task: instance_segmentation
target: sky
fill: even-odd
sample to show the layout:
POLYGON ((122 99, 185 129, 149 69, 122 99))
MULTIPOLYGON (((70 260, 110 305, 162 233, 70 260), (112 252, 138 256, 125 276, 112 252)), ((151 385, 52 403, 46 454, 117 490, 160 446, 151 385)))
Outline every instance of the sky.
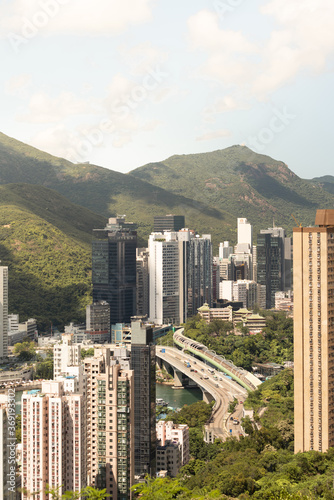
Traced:
POLYGON ((332 159, 333 127, 334 0, 22 0, 0 0, 0 51, 1 63, 0 110, 1 132, 47 152, 77 162, 89 162, 125 173, 149 162, 161 161, 175 154, 204 153, 240 144, 284 162, 298 175, 305 178, 334 174, 332 159))

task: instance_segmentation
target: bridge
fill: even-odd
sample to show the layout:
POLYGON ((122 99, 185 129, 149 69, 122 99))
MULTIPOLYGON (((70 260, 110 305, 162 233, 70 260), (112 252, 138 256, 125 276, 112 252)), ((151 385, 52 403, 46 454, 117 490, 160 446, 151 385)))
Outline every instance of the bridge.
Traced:
POLYGON ((174 343, 180 347, 183 351, 185 349, 191 353, 209 363, 213 367, 223 372, 230 377, 247 390, 252 391, 257 389, 257 388, 262 382, 251 373, 239 367, 237 367, 230 361, 221 356, 218 356, 215 352, 210 350, 205 346, 183 335, 184 328, 178 330, 173 336, 174 343))
POLYGON ((222 373, 216 372, 203 361, 194 358, 194 356, 187 354, 174 347, 162 346, 156 346, 156 356, 160 364, 162 364, 167 368, 172 367, 174 371, 175 388, 182 387, 184 376, 196 383, 203 393, 203 400, 209 403, 214 400, 215 404, 209 421, 205 427, 205 442, 213 442, 216 438, 224 440, 229 436, 238 436, 241 430, 240 425, 235 425, 227 420, 229 403, 236 398, 238 402, 235 414, 239 421, 241 417, 243 402, 247 394, 247 390, 222 373))

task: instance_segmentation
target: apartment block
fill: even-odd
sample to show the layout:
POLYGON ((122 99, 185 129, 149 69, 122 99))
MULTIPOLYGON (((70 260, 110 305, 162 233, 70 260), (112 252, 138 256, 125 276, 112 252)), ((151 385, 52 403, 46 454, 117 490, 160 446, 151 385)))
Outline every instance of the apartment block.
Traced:
POLYGON ((54 361, 54 379, 58 378, 60 374, 66 372, 68 366, 79 366, 81 363, 81 347, 73 342, 73 334, 63 334, 62 337, 61 343, 55 345, 53 353, 54 361))
POLYGON ((334 445, 334 210, 318 210, 316 214, 315 227, 298 227, 293 230, 294 267, 293 271, 294 291, 294 396, 295 452, 313 450, 324 452, 334 445))
POLYGON ((133 371, 129 369, 129 359, 120 359, 124 354, 121 349, 118 356, 116 351, 112 351, 108 348, 95 348, 94 357, 85 359, 84 364, 87 377, 87 422, 88 440, 87 445, 88 475, 89 483, 100 489, 107 489, 107 494, 116 500, 129 500, 131 496, 130 489, 133 483, 134 469, 134 382, 133 371))
POLYGON ((84 394, 72 394, 65 391, 63 381, 44 381, 42 385, 42 390, 25 391, 22 396, 21 404, 22 424, 22 486, 25 490, 22 494, 22 499, 28 499, 33 495, 38 500, 47 499, 47 485, 51 488, 57 488, 60 495, 67 490, 79 491, 87 485, 86 451, 86 407, 84 394))
POLYGON ((8 345, 8 267, 4 266, 0 266, 0 359, 4 359, 7 357, 8 345))

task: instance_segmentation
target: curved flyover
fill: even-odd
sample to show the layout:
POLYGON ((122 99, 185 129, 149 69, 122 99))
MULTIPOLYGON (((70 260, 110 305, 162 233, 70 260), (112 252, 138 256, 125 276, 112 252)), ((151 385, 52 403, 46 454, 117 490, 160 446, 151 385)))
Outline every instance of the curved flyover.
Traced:
POLYGON ((183 349, 185 349, 199 357, 225 373, 243 387, 249 391, 257 390, 257 387, 263 383, 251 373, 241 368, 237 367, 229 360, 217 355, 215 352, 211 351, 204 345, 183 335, 184 329, 182 328, 176 331, 173 337, 174 343, 183 349))

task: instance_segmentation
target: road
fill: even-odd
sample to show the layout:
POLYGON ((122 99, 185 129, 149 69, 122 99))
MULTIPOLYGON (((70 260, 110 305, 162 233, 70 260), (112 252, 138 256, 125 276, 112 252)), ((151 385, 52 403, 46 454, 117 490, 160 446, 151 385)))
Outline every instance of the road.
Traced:
MULTIPOLYGON (((236 398, 240 401, 244 401, 248 391, 235 382, 226 377, 222 372, 209 368, 207 364, 173 347, 162 346, 156 346, 156 356, 167 362, 179 371, 183 373, 196 382, 199 387, 210 394, 216 400, 210 420, 206 426, 207 441, 213 441, 214 438, 225 439, 230 433, 230 424, 227 422, 229 402, 236 398), (190 367, 185 366, 185 361, 190 363, 190 367), (165 352, 161 352, 164 348, 165 352)), ((238 435, 241 431, 240 425, 233 425, 232 435, 238 435)), ((238 405, 242 409, 242 405, 238 405)))

